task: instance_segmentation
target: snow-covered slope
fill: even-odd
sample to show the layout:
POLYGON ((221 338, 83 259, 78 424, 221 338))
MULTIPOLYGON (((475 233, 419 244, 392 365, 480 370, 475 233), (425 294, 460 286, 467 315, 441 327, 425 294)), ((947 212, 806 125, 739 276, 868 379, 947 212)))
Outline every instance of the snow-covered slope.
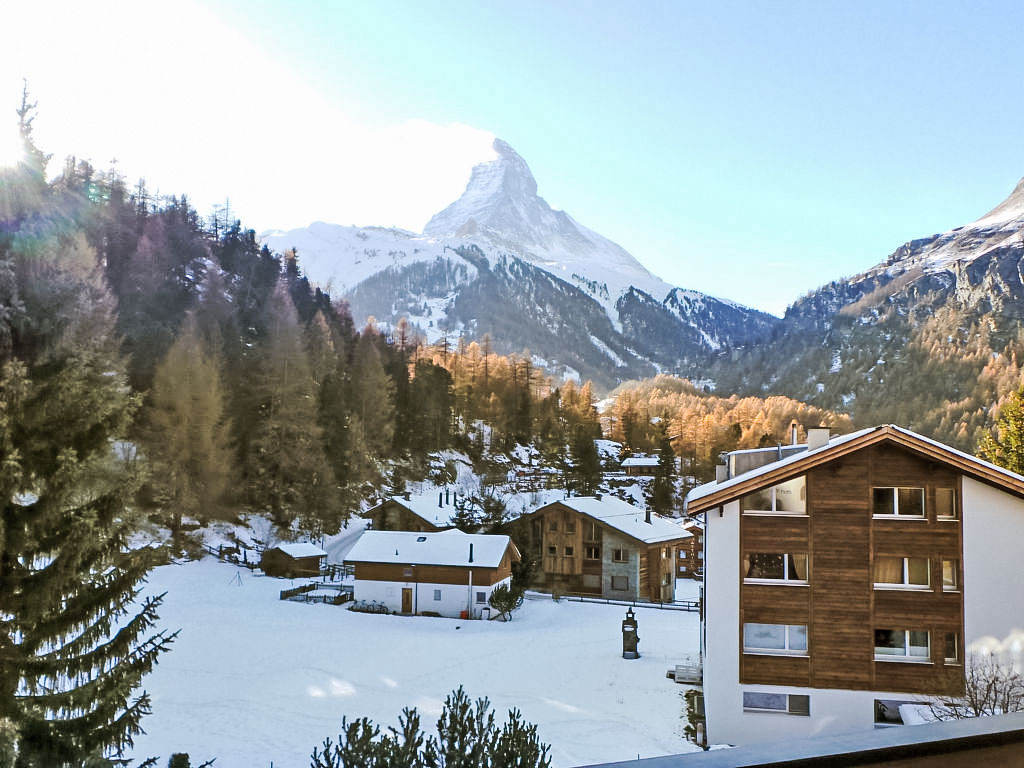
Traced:
POLYGON ((663 370, 689 375, 698 374, 708 355, 746 344, 770 333, 778 318, 696 292, 677 289, 653 275, 620 246, 551 207, 537 193, 537 184, 524 159, 502 140, 494 140, 495 159, 476 165, 461 197, 429 220, 422 235, 402 230, 316 223, 307 228, 263 233, 262 242, 277 253, 296 247, 299 264, 307 276, 338 298, 348 298, 357 324, 369 315, 386 324, 405 316, 433 342, 443 335, 492 336, 498 351, 518 353, 525 348, 553 364, 552 371, 587 378, 608 389, 624 379, 645 377, 663 370))
POLYGON ((653 275, 622 247, 577 222, 565 212, 552 209, 537 193, 537 184, 525 161, 504 141, 496 138, 494 145, 498 158, 475 166, 463 196, 430 219, 423 233, 435 237, 452 237, 476 242, 486 240, 550 272, 559 278, 582 289, 605 308, 614 323, 619 323, 615 303, 632 286, 660 301, 664 300, 673 287, 653 275))

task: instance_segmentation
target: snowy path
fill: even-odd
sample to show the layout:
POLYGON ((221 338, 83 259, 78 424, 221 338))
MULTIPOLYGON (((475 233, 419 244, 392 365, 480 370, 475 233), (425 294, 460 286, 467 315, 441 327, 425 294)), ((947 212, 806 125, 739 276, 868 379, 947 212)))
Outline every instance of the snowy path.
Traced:
POLYGON ((154 713, 143 721, 148 734, 137 739, 136 756, 161 755, 164 764, 173 751, 190 752, 193 762, 216 756, 216 768, 307 767, 310 751, 326 736, 336 737, 341 717, 369 716, 382 726, 394 725, 403 706, 418 707, 426 730, 432 730, 446 695, 461 683, 472 698, 488 696, 501 722, 510 707, 518 707, 527 720, 538 723, 541 738, 550 743, 556 768, 687 751, 693 748, 681 738, 682 687, 665 678, 666 669, 697 649, 697 614, 643 609, 637 611, 641 659, 622 661, 620 625, 625 611, 617 606, 529 600, 510 623, 354 614, 340 607, 278 601, 278 592, 290 582, 251 575, 226 565, 207 560, 180 566, 166 566, 153 572, 148 593, 168 591, 160 626, 184 629, 178 641, 144 683, 153 698, 154 713))

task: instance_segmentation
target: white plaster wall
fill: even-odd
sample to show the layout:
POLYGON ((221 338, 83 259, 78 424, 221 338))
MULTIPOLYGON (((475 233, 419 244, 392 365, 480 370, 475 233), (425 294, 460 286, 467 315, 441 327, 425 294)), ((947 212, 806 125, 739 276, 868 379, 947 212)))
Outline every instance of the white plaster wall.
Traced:
POLYGON ((735 703, 742 700, 739 683, 738 645, 739 575, 739 500, 724 505, 722 517, 717 509, 707 510, 704 541, 705 559, 704 604, 705 622, 704 692, 707 734, 710 743, 731 743, 727 735, 738 733, 742 708, 735 703))
POLYGON ((1002 641, 1016 628, 1024 628, 1024 589, 1021 585, 1022 565, 1022 547, 1024 543, 1024 501, 964 476, 962 485, 963 567, 965 622, 965 641, 967 645, 984 636, 992 636, 1002 641))
POLYGON ((713 724, 708 712, 709 737, 719 744, 743 745, 870 730, 875 727, 874 700, 889 699, 904 701, 922 701, 919 695, 906 693, 820 689, 781 686, 745 685, 731 687, 726 696, 722 697, 724 710, 713 724), (809 695, 810 716, 791 715, 779 712, 743 712, 743 695, 744 691, 809 695))
POLYGON ((482 590, 485 594, 485 600, 489 600, 491 593, 500 584, 510 584, 510 578, 507 578, 491 586, 472 585, 472 594, 468 585, 462 585, 407 582, 390 582, 366 580, 356 580, 354 587, 354 599, 358 601, 374 601, 384 604, 393 612, 400 612, 402 589, 409 588, 413 590, 413 606, 415 612, 432 611, 450 618, 457 618, 472 605, 472 618, 481 618, 481 609, 490 607, 487 602, 480 604, 476 603, 476 593, 482 590), (436 602, 433 598, 435 589, 441 590, 441 600, 436 602))

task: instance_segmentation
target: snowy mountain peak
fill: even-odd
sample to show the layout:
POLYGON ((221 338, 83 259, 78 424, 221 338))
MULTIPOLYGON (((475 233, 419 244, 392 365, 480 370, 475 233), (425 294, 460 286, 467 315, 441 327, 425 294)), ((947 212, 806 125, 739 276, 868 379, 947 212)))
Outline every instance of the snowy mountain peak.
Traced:
POLYGON ((1024 218, 1024 178, 1022 178, 1008 197, 1002 202, 974 223, 974 227, 991 226, 1024 218))

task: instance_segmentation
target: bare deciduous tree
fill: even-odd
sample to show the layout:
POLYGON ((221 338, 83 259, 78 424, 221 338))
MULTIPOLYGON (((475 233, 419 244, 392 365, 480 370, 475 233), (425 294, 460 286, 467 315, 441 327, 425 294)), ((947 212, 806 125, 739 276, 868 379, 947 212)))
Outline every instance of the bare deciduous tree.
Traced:
POLYGON ((933 717, 940 720, 947 720, 1004 714, 1011 712, 1024 711, 1024 676, 1012 665, 1004 663, 992 654, 975 654, 969 656, 965 669, 965 691, 961 696, 944 697, 929 703, 929 708, 933 717))

